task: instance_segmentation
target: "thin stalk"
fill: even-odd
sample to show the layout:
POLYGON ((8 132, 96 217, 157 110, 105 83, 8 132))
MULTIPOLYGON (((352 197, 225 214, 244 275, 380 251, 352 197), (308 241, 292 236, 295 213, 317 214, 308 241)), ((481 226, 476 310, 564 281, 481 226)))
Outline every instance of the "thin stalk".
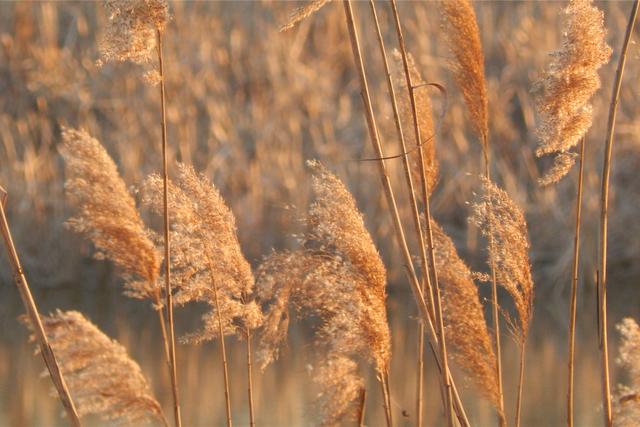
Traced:
MULTIPOLYGON (((377 161, 385 195, 392 216, 396 238, 402 253, 405 269, 414 298, 418 306, 421 315, 426 323, 431 348, 438 348, 438 339, 429 310, 426 304, 413 264, 398 211, 396 200, 387 171, 382 148, 371 103, 366 75, 356 28, 353 16, 352 6, 350 0, 343 0, 345 16, 355 63, 359 77, 365 116, 367 122, 369 134, 375 153, 379 160, 377 161)), ((456 413, 462 426, 469 426, 469 422, 456 389, 451 381, 454 396, 456 413)), ((438 368, 442 369, 438 355, 434 353, 438 368)))
POLYGON ((415 89, 412 81, 401 23, 395 0, 390 0, 394 17, 396 31, 406 80, 409 91, 414 127, 415 138, 418 150, 423 199, 426 222, 426 232, 431 272, 433 277, 432 286, 436 324, 440 349, 440 355, 443 366, 442 374, 445 391, 445 411, 448 427, 454 427, 454 412, 447 353, 440 293, 431 225, 431 218, 428 182, 426 176, 426 166, 424 160, 421 135, 418 118, 418 112, 415 95, 415 89))
POLYGON ((573 413, 574 403, 574 385, 575 363, 575 333, 576 325, 577 295, 580 249, 580 236, 583 190, 584 167, 585 145, 585 138, 583 137, 580 143, 578 182, 576 201, 574 244, 571 291, 570 310, 569 343, 568 380, 567 422, 569 427, 573 427, 574 419, 573 413))
POLYGON ((0 226, 5 246, 8 252, 8 256, 14 273, 14 279, 22 300, 24 306, 39 344, 41 353, 59 397, 72 426, 77 427, 81 426, 78 414, 54 353, 50 345, 40 316, 34 299, 32 295, 26 278, 23 271, 12 237, 5 212, 6 192, 0 186, 0 226))
POLYGON ((221 352, 221 356, 223 369, 225 396, 226 410, 226 419, 227 427, 232 427, 231 409, 231 405, 229 387, 228 365, 227 361, 223 327, 222 324, 219 300, 218 289, 216 281, 212 279, 214 289, 216 310, 217 314, 219 332, 220 336, 221 352))
POLYGON ((366 406, 366 388, 362 386, 359 398, 358 420, 358 426, 360 427, 364 427, 365 414, 366 406))
MULTIPOLYGON (((493 226, 492 221, 489 221, 489 259, 491 275, 492 305, 492 314, 495 346, 496 350, 496 370, 498 382, 498 387, 500 411, 500 426, 507 427, 506 418, 504 412, 504 398, 502 372, 502 358, 500 333, 499 312, 499 307, 497 293, 497 282, 495 260, 493 255, 494 253, 493 226)), ((486 140, 483 144, 485 173, 486 180, 491 180, 490 172, 489 149, 486 140)), ((491 210, 491 204, 487 207, 491 210)))
POLYGON ((246 328, 245 330, 246 336, 247 346, 247 364, 248 386, 249 416, 250 414, 250 427, 255 427, 255 415, 254 411, 253 390, 252 367, 251 332, 250 328, 246 328))
POLYGON ((520 427, 521 412, 522 400, 524 380, 525 362, 525 349, 526 341, 523 336, 521 343, 520 354, 519 381, 518 386, 516 409, 515 424, 516 427, 520 427))
MULTIPOLYGON (((422 292, 427 294, 428 306, 431 312, 431 316, 435 318, 431 283, 428 266, 425 241, 420 219, 415 189, 411 172, 411 168, 408 155, 402 156, 404 173, 407 187, 409 191, 413 222, 419 243, 423 280, 422 292)), ((370 0, 370 6, 376 29, 376 33, 381 56, 383 61, 388 90, 392 104, 395 127, 399 137, 400 148, 402 153, 407 153, 407 147, 402 126, 395 92, 383 38, 374 2, 370 0)), ((423 422, 423 413, 424 363, 424 323, 419 319, 418 334, 418 352, 416 386, 416 425, 421 426, 423 422)))
MULTIPOLYGON (((169 366, 171 366, 169 350, 169 345, 168 336, 166 328, 166 322, 164 316, 164 310, 161 308, 156 310, 158 314, 158 318, 160 325, 163 339, 165 356, 166 361, 169 366)), ((155 302, 160 308, 162 305, 161 296, 159 290, 154 295, 155 302)))
POLYGON ((167 148, 166 109, 166 103, 162 41, 162 34, 161 30, 157 30, 157 48, 160 79, 161 118, 163 175, 163 220, 165 283, 166 303, 168 326, 170 374, 173 398, 175 423, 176 427, 181 427, 181 420, 176 363, 175 336, 174 327, 172 293, 170 282, 170 245, 169 222, 168 195, 168 171, 167 148))
POLYGON ((379 384, 380 382, 381 389, 383 396, 383 405, 385 412, 385 418, 387 427, 392 427, 392 420, 391 413, 390 400, 388 392, 387 380, 386 375, 380 374, 380 379, 379 384))
POLYGON ((608 355, 607 324, 607 300, 606 296, 607 260, 608 205, 609 187, 612 157, 612 151, 615 122, 621 87, 623 74, 630 42, 638 12, 639 1, 636 0, 633 5, 626 30, 621 52, 618 62, 609 113, 602 177, 600 227, 599 270, 599 287, 600 340, 602 371, 602 390, 604 425, 609 427, 613 424, 610 389, 610 379, 608 355))

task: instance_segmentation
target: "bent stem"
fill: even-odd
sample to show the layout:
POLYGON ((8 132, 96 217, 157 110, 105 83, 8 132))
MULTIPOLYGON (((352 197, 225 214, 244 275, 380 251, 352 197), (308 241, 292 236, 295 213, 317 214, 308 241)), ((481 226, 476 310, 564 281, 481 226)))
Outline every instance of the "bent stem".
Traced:
MULTIPOLYGON (((429 274, 424 233, 422 229, 410 165, 408 155, 402 156, 405 179, 409 191, 413 222, 419 243, 423 280, 422 292, 426 294, 428 307, 431 312, 431 316, 435 318, 431 282, 429 274)), ((370 6, 376 29, 377 40, 384 66, 388 90, 393 109, 394 122, 402 153, 407 153, 407 146, 402 128, 396 95, 391 76, 389 64, 376 10, 374 1, 370 0, 370 6)), ((418 353, 416 387, 416 425, 421 427, 423 416, 423 406, 422 401, 423 397, 424 367, 424 324, 419 319, 418 334, 418 353)))
MULTIPOLYGON (((417 304, 421 315, 426 323, 430 345, 432 349, 439 348, 437 333, 433 326, 433 320, 425 301, 413 264, 400 218, 394 194, 387 171, 382 148, 372 107, 365 70, 353 15, 352 6, 350 0, 343 0, 346 23, 348 28, 354 61, 359 77, 362 98, 369 135, 375 153, 384 191, 393 221, 395 234, 403 257, 405 269, 414 298, 417 304)), ((469 422, 454 384, 451 380, 449 372, 449 380, 452 385, 452 391, 455 402, 455 411, 462 426, 469 426, 469 422)), ((443 369, 439 356, 434 352, 435 359, 439 369, 443 369)))
POLYGON ((575 336, 576 322, 577 300, 577 292, 579 268, 580 244, 580 237, 581 219, 583 192, 584 165, 585 145, 585 138, 583 137, 580 143, 578 182, 576 201, 574 244, 571 291, 570 310, 569 343, 568 377, 567 416, 568 427, 573 427, 574 420, 573 416, 574 398, 575 349, 575 336))
POLYGON ((167 148, 166 109, 165 83, 164 76, 164 66, 162 48, 162 31, 157 29, 157 47, 160 81, 161 119, 162 143, 162 158, 163 164, 162 168, 163 186, 163 222, 165 283, 166 303, 168 327, 168 347, 169 353, 170 375, 172 387, 175 423, 176 427, 181 427, 181 420, 176 363, 175 337, 174 328, 173 309, 172 294, 170 282, 170 246, 169 223, 168 192, 168 171, 167 148))
POLYGON ((606 296, 607 260, 608 202, 613 140, 617 110, 627 53, 638 12, 639 0, 636 0, 633 5, 626 30, 621 52, 618 62, 609 111, 606 141, 602 175, 600 226, 599 269, 599 292, 600 342, 602 373, 602 391, 604 424, 608 427, 612 426, 613 420, 612 416, 608 354, 607 323, 607 300, 606 296))
POLYGON ((75 427, 80 427, 81 425, 78 414, 57 360, 50 345, 40 316, 34 299, 32 295, 21 265, 12 237, 5 211, 5 206, 7 194, 1 186, 0 189, 0 229, 13 271, 15 283, 19 292, 28 317, 30 321, 39 344, 41 354, 47 367, 49 374, 58 394, 60 400, 71 423, 75 427))

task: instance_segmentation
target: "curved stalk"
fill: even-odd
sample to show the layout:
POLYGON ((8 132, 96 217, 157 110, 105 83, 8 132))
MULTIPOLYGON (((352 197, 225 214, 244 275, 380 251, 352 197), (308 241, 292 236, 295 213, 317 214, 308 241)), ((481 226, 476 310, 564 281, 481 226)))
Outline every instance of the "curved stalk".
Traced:
POLYGON ((606 141, 602 175, 600 229, 599 266, 598 270, 599 276, 598 286, 599 290, 600 342, 602 373, 602 392, 604 425, 609 427, 613 424, 611 404, 607 330, 607 299, 606 295, 607 261, 608 202, 613 140, 617 110, 627 53, 638 12, 639 1, 636 0, 633 5, 626 30, 621 52, 618 62, 609 111, 606 141))

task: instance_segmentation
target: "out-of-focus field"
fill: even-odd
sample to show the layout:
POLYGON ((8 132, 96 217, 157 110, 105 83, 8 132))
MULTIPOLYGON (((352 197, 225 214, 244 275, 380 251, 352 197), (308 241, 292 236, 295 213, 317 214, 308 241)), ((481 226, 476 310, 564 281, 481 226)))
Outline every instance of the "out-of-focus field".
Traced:
MULTIPOLYGON (((268 251, 290 247, 300 226, 291 209, 305 209, 309 198, 309 177, 304 165, 306 159, 317 158, 343 178, 356 198, 389 271, 389 310, 393 337, 392 395, 395 420, 408 426, 412 422, 416 346, 416 309, 406 282, 375 164, 363 159, 372 158, 341 5, 331 4, 289 33, 277 30, 295 4, 287 2, 172 2, 173 19, 166 32, 166 71, 170 162, 189 162, 212 178, 235 213, 241 244, 248 260, 255 266, 268 251)), ((106 146, 130 186, 161 167, 158 90, 144 81, 140 66, 113 63, 97 68, 98 46, 106 17, 99 2, 0 2, 0 184, 9 191, 8 214, 25 270, 43 313, 59 308, 80 310, 111 336, 121 341, 143 368, 167 409, 170 405, 156 321, 151 308, 122 296, 118 279, 110 264, 93 259, 90 245, 63 227, 71 212, 65 201, 63 165, 57 150, 61 125, 85 128, 106 146)), ((558 186, 541 189, 535 181, 549 165, 534 158, 536 119, 531 88, 560 42, 562 2, 484 2, 475 4, 484 48, 488 86, 494 177, 525 210, 532 244, 531 259, 537 287, 532 335, 528 347, 523 420, 524 426, 561 425, 565 418, 567 309, 572 251, 575 171, 558 186)), ((400 7, 407 33, 407 43, 426 81, 442 83, 447 89, 447 103, 434 91, 435 111, 446 107, 436 148, 441 176, 431 206, 435 217, 455 240, 462 256, 475 268, 483 271, 485 254, 479 234, 467 221, 468 209, 481 169, 481 148, 470 130, 466 108, 447 68, 448 55, 433 2, 401 2, 400 7)), ((640 102, 637 81, 640 71, 640 49, 635 43, 630 50, 618 117, 610 212, 609 283, 611 337, 617 337, 612 326, 623 316, 640 316, 638 281, 640 274, 640 102)), ((594 99, 595 121, 587 139, 583 255, 578 312, 579 332, 576 379, 576 425, 588 426, 600 421, 597 339, 595 335, 596 296, 594 287, 601 160, 610 90, 630 2, 603 2, 609 44, 615 49, 611 62, 600 71, 604 85, 594 99)), ((3 254, 0 271, 0 426, 63 426, 60 404, 49 393, 49 381, 39 376, 44 367, 16 318, 23 312, 3 254)), ((308 379, 308 330, 296 326, 282 359, 255 378, 258 426, 312 425, 314 388, 308 379)), ((223 425, 224 405, 216 344, 177 347, 185 426, 223 425)), ((381 118, 387 154, 399 153, 367 4, 356 4, 366 61, 373 78, 374 105, 381 118)), ((442 423, 440 398, 431 357, 427 359, 428 382, 425 412, 428 425, 442 423)), ((231 339, 231 376, 241 379, 231 390, 238 408, 245 408, 244 357, 231 339)), ((514 407, 517 366, 517 349, 505 338, 506 408, 514 407)), ((473 426, 494 423, 491 409, 470 390, 463 392, 473 426)), ((376 426, 384 418, 380 397, 372 395, 367 407, 367 425, 376 426)), ((177 334, 191 330, 200 313, 177 310, 177 334)), ((387 5, 378 7, 388 46, 395 46, 387 5)), ((390 161, 392 181, 401 184, 401 160, 390 161)), ((406 194, 399 191, 403 217, 410 221, 406 194)), ((248 414, 237 411, 236 425, 247 425, 248 414)))

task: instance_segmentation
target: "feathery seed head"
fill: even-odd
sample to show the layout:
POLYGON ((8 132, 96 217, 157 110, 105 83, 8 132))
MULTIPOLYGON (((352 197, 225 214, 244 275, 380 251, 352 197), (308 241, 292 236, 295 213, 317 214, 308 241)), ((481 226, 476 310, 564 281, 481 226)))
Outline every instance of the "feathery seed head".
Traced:
POLYGON ((471 116, 471 121, 475 130, 483 144, 483 149, 487 151, 488 131, 488 101, 485 78, 484 58, 478 25, 473 7, 470 0, 446 0, 439 3, 440 7, 444 31, 449 47, 453 55, 452 66, 455 79, 461 91, 471 116))
POLYGON ((628 427, 637 426, 640 422, 640 328, 634 319, 630 318, 624 318, 616 327, 621 335, 620 355, 617 361, 619 365, 626 369, 629 375, 630 382, 630 386, 620 386, 615 401, 615 414, 614 418, 616 427, 628 427))
POLYGON ((280 27, 280 31, 283 32, 293 28, 300 22, 318 11, 326 4, 332 0, 313 0, 302 6, 295 9, 291 12, 288 18, 287 22, 280 27))
POLYGON ((518 315, 519 321, 517 326, 513 325, 516 338, 522 342, 526 340, 532 315, 533 303, 533 282, 529 259, 529 242, 526 221, 521 210, 504 190, 500 189, 492 181, 482 178, 482 191, 473 206, 471 221, 479 227, 492 244, 489 245, 490 251, 489 257, 495 264, 496 277, 498 282, 510 295, 514 301, 518 315))
POLYGON ((108 337, 78 311, 59 311, 43 318, 43 325, 49 341, 58 361, 72 397, 77 406, 79 415, 95 414, 118 425, 136 425, 153 420, 164 420, 161 406, 152 395, 150 388, 137 363, 129 357, 124 347, 108 337))
POLYGON ((538 156, 557 153, 553 167, 547 175, 540 180, 543 185, 556 182, 569 172, 568 156, 561 156, 572 149, 587 132, 591 125, 593 113, 590 99, 600 87, 600 79, 598 75, 598 69, 609 61, 612 50, 606 43, 603 12, 593 6, 591 0, 572 0, 564 11, 568 18, 567 27, 560 49, 552 54, 553 59, 543 76, 534 89, 539 93, 536 106, 541 118, 538 132, 541 142, 536 152, 538 156))
POLYGON ((115 164, 100 142, 82 130, 63 128, 63 142, 61 153, 65 160, 65 167, 67 178, 65 185, 67 195, 71 203, 77 210, 77 214, 68 221, 68 226, 75 231, 84 235, 92 241, 98 251, 96 257, 109 259, 122 270, 126 277, 128 292, 140 298, 147 298, 157 291, 156 281, 158 277, 161 259, 139 214, 134 200, 120 176, 115 164))
POLYGON ((105 6, 109 15, 109 19, 105 36, 100 48, 102 58, 99 64, 111 61, 125 61, 130 60, 136 63, 143 64, 150 61, 156 47, 156 33, 163 30, 170 18, 166 0, 105 0, 105 6))

